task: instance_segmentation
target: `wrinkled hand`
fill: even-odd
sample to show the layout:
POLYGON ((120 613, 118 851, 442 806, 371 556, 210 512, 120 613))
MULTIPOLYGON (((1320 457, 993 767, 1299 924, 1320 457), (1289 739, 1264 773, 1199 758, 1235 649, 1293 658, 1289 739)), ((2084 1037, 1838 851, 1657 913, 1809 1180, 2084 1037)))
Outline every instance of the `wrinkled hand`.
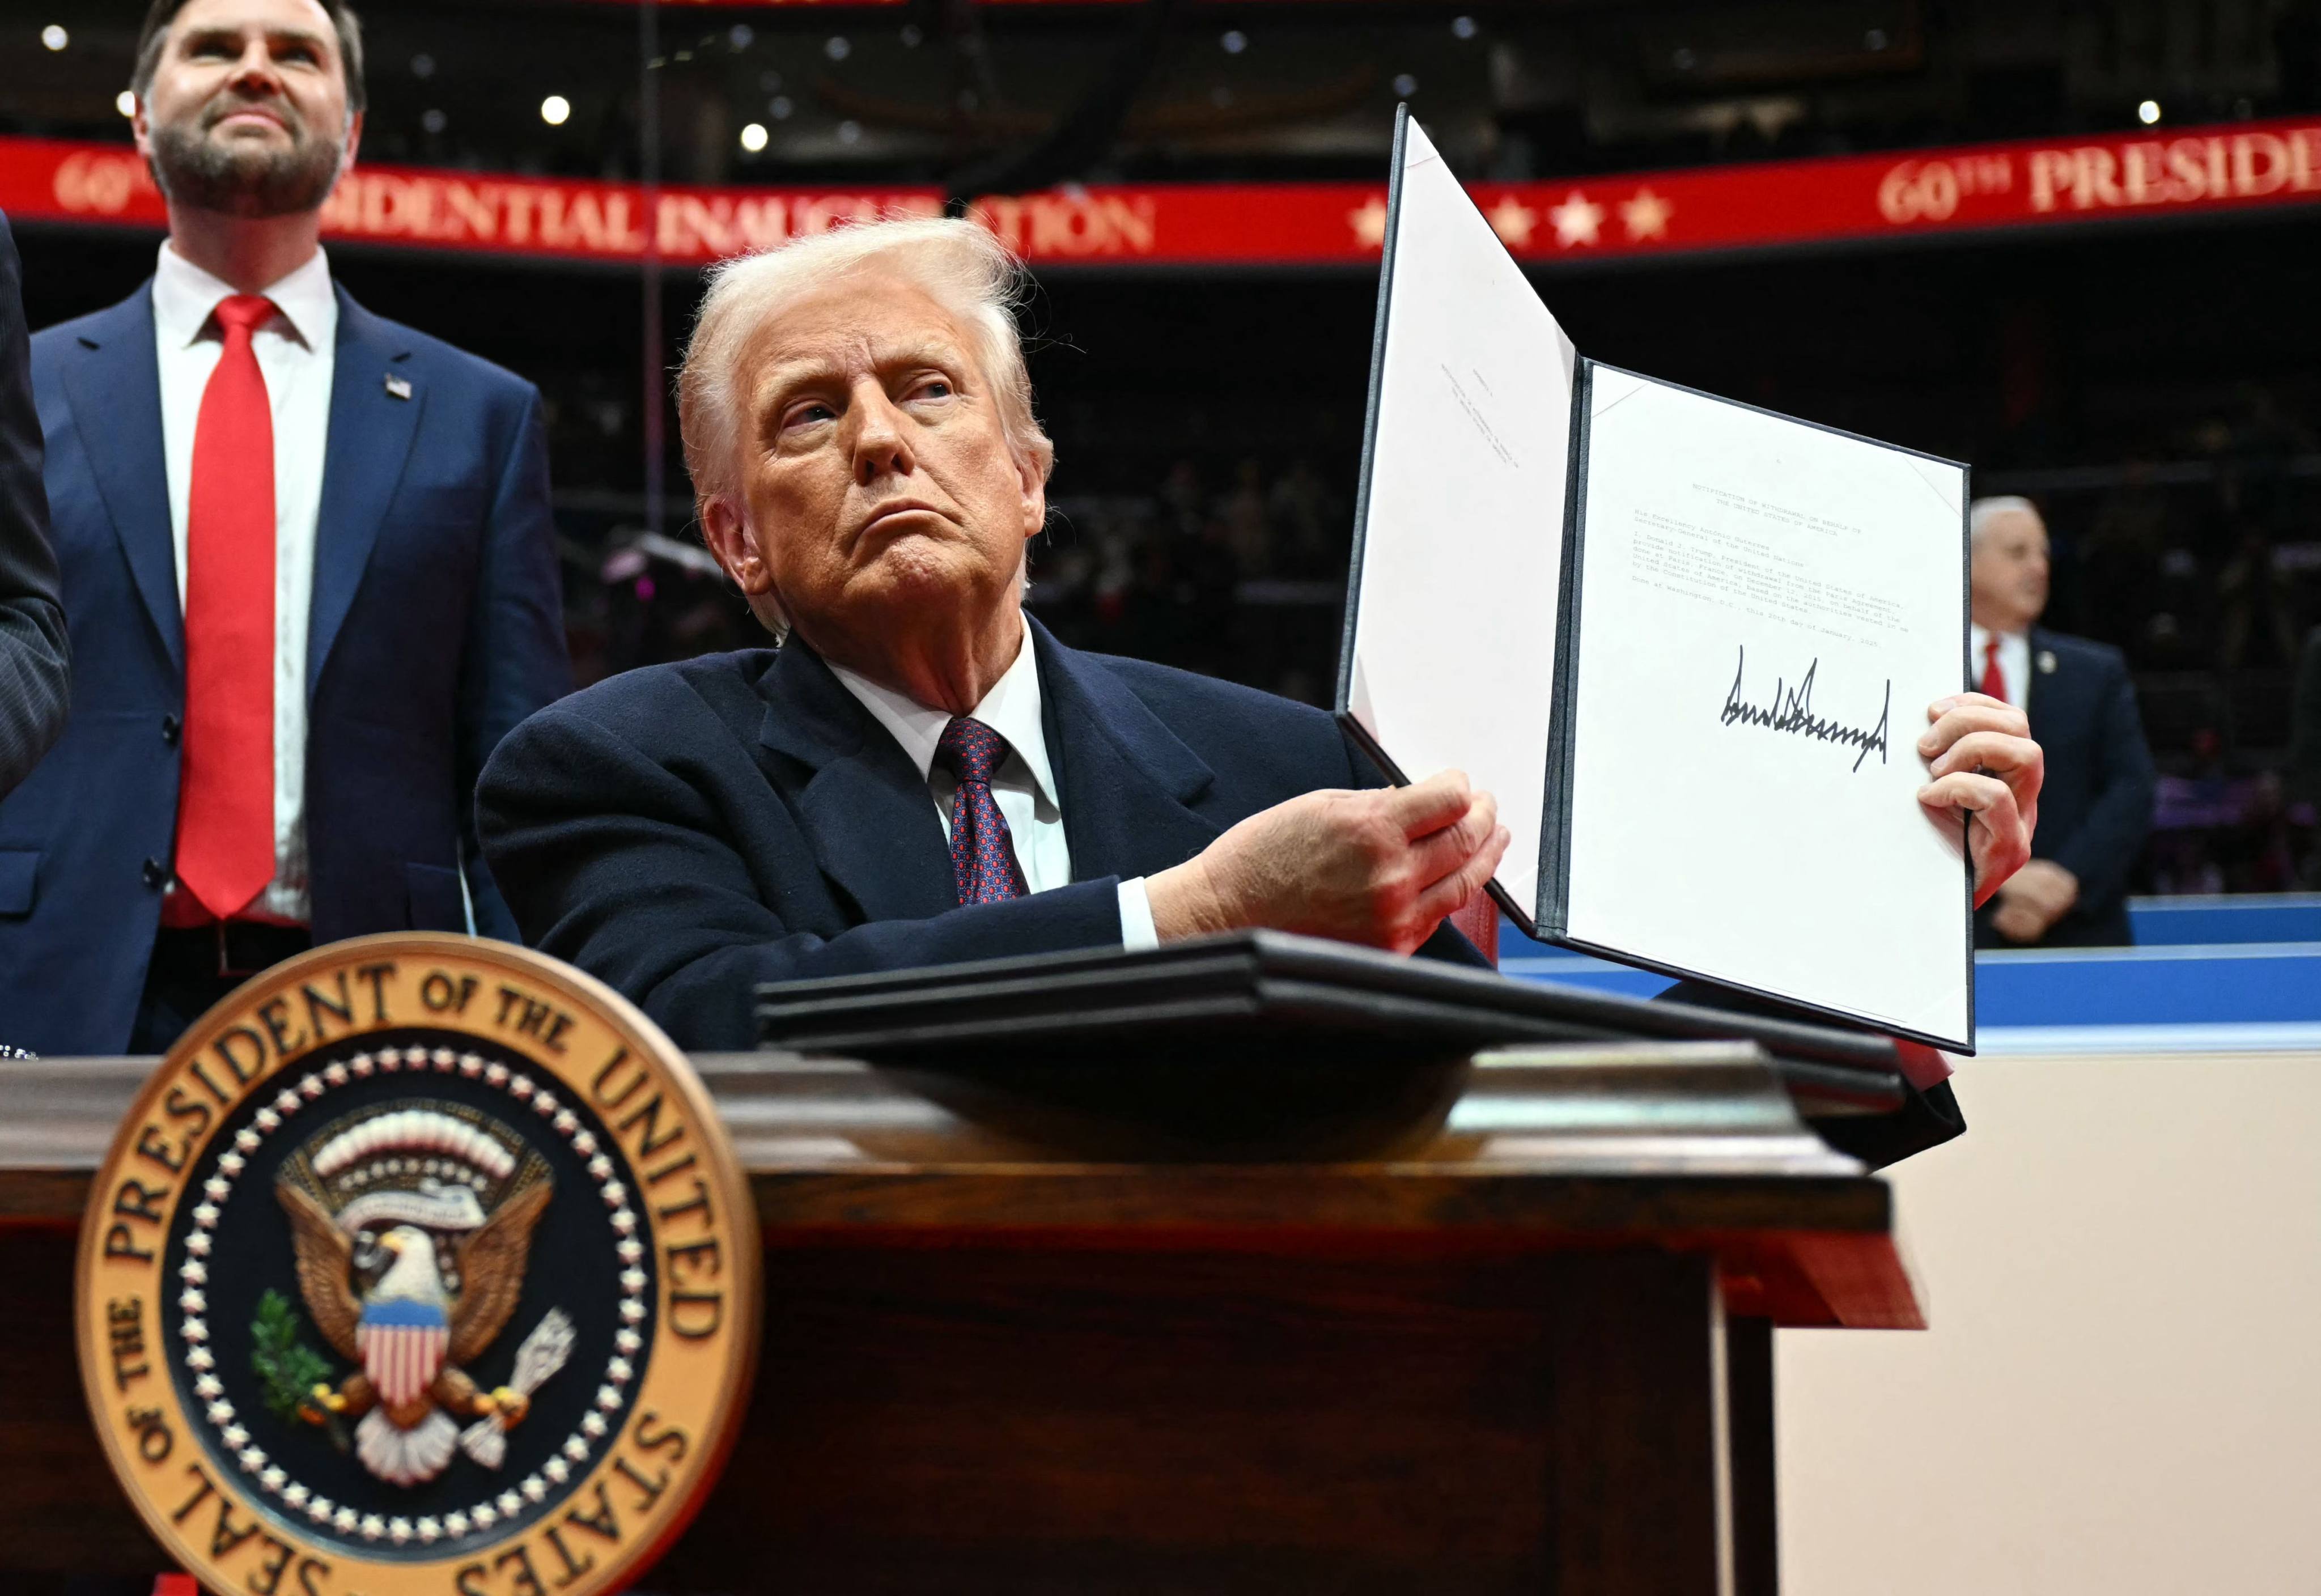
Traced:
POLYGON ((2049 860, 2033 859, 1998 889, 1997 908, 1992 920, 1993 927, 2010 940, 2025 943, 2037 941, 2078 902, 2080 886, 2077 877, 2066 868, 2049 860))
POLYGON ((1931 761, 1930 781, 1919 790, 1918 800, 1931 811, 1959 810, 1970 814, 1969 848, 1976 869, 1974 903, 1979 907, 2028 862, 2043 773, 2043 752, 2028 735, 2027 719, 2018 708, 1980 693, 1971 692, 1938 700, 1928 708, 1929 728, 1917 742, 1917 752, 1931 761))
POLYGON ((1323 790, 1301 796, 1241 821, 1189 862, 1148 878, 1147 889, 1156 930, 1162 940, 1242 928, 1267 928, 1322 936, 1408 953, 1426 940, 1446 916, 1464 907, 1491 877, 1510 839, 1489 794, 1473 792, 1462 772, 1447 771, 1413 787, 1374 790, 1323 790))

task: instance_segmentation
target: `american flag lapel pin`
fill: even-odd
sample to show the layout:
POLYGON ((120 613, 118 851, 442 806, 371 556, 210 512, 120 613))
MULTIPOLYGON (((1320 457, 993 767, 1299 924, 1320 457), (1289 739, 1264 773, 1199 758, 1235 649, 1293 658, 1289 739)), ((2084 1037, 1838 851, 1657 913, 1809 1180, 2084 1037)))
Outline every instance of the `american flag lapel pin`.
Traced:
POLYGON ((387 373, 384 378, 386 393, 398 400, 409 400, 413 394, 413 387, 409 380, 394 373, 387 373))

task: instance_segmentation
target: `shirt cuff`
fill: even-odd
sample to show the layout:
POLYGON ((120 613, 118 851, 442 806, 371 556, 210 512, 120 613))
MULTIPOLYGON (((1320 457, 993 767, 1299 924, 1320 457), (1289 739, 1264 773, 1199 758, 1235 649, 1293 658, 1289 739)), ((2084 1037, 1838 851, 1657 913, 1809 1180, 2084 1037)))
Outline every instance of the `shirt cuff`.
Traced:
POLYGON ((1122 945, 1124 951, 1133 953, 1157 950, 1159 939, 1150 904, 1144 877, 1121 880, 1117 892, 1122 945))

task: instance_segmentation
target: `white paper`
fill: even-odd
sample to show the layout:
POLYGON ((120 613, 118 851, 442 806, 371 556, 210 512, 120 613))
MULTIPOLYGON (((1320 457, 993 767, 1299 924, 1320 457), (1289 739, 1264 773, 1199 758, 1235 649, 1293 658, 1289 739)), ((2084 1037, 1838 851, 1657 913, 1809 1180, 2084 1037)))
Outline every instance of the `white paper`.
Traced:
POLYGON ((1568 935, 1570 939, 1971 1047, 1967 889, 1959 824, 1932 820, 1914 798, 1928 775, 1916 747, 1931 701, 1960 690, 1964 624, 1961 468, 1600 367, 1594 371, 1585 484, 1568 935))
POLYGON ((1408 123, 1361 561, 1348 707, 1358 722, 1413 781, 1455 766, 1496 797, 1513 837, 1497 878, 1527 914, 1535 899, 1555 655, 1555 632, 1575 360, 1572 346, 1415 121, 1408 123))

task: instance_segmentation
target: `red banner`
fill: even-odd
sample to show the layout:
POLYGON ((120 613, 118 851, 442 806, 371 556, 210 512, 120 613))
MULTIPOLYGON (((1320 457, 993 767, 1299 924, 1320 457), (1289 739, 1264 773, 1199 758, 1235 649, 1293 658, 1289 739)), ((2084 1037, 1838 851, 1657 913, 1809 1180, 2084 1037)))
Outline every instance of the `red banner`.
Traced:
MULTIPOLYGON (((2242 123, 2216 128, 1530 183, 1472 185, 1471 193, 1515 255, 1529 261, 1647 256, 1916 235, 2140 215, 2184 214, 2321 201, 2321 119, 2242 123)), ((651 210, 636 185, 362 165, 343 179, 325 208, 325 233, 350 241, 480 252, 613 260, 641 260, 651 242, 670 262, 696 265, 877 215, 938 214, 942 197, 934 189, 661 188, 651 210)), ((981 203, 977 216, 1033 263, 1104 265, 1353 265, 1377 256, 1385 223, 1384 185, 1281 184, 1067 188, 981 203)), ((0 138, 0 209, 19 219, 157 228, 165 222, 161 200, 134 150, 113 144, 0 138)))

